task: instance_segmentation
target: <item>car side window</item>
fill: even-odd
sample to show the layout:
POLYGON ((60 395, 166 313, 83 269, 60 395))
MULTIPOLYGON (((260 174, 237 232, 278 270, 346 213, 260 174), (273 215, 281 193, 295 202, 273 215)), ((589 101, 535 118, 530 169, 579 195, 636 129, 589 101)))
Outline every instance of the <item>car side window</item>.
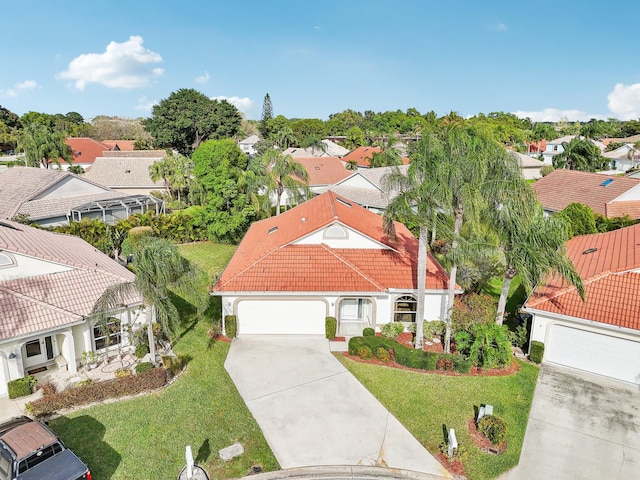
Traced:
POLYGON ((20 462, 18 468, 18 473, 21 474, 37 465, 47 459, 62 451, 62 447, 59 443, 55 443, 42 449, 30 456, 20 462))
POLYGON ((0 480, 9 480, 11 477, 11 473, 12 463, 11 459, 4 456, 5 455, 0 455, 0 480))

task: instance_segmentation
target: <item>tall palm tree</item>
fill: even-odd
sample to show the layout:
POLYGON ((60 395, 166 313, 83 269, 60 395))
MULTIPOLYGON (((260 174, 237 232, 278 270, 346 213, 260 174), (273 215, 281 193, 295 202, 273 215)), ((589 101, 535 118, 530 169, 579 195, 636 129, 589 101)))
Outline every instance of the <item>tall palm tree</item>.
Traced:
POLYGON ((563 142, 563 152, 553 157, 553 164, 554 168, 566 169, 593 172, 604 169, 607 163, 607 159, 601 155, 599 148, 590 141, 579 137, 575 137, 569 142, 563 142))
POLYGON ((541 206, 533 201, 528 205, 503 204, 502 208, 495 210, 494 225, 499 233, 506 264, 503 284, 498 303, 496 323, 502 325, 504 317, 507 298, 513 278, 519 274, 527 295, 531 294, 535 286, 542 278, 550 273, 559 275, 575 287, 583 300, 585 293, 582 281, 565 249, 565 244, 568 238, 566 225, 562 219, 556 216, 545 217, 541 206))
POLYGON ((275 133, 274 138, 275 144, 280 148, 284 150, 290 147, 296 143, 295 135, 292 129, 287 125, 285 125, 279 130, 275 133))
POLYGON ((73 151, 65 142, 65 137, 63 133, 45 125, 33 122, 26 125, 19 136, 17 150, 25 152, 25 166, 49 168, 50 164, 53 163, 60 167, 60 159, 64 160, 71 166, 73 158, 73 151))
POLYGON ((326 153, 327 149, 327 145, 323 142, 321 137, 315 134, 310 134, 303 139, 300 143, 301 148, 307 148, 311 149, 312 153, 315 153, 316 151, 326 153))
POLYGON ((127 299, 140 295, 143 300, 147 314, 147 331, 152 361, 155 363, 155 342, 152 326, 157 320, 162 330, 169 338, 175 333, 179 320, 179 313, 171 301, 169 295, 170 291, 189 299, 198 309, 199 313, 203 312, 208 302, 208 293, 202 282, 203 278, 200 271, 181 256, 176 247, 166 240, 155 237, 145 237, 140 243, 134 254, 133 268, 136 276, 134 281, 115 285, 106 290, 93 308, 93 314, 99 319, 118 309, 122 305, 127 303, 127 299))
POLYGON ((397 196, 391 201, 384 214, 384 228, 393 238, 395 234, 393 220, 401 219, 416 226, 419 230, 418 243, 418 263, 416 273, 417 300, 416 311, 416 335, 415 348, 422 348, 426 285, 429 233, 440 210, 440 206, 435 199, 434 191, 438 191, 439 186, 434 182, 435 178, 432 173, 441 158, 442 153, 441 146, 434 136, 424 136, 420 143, 406 175, 402 173, 397 169, 383 178, 383 186, 388 196, 392 192, 399 192, 397 196))

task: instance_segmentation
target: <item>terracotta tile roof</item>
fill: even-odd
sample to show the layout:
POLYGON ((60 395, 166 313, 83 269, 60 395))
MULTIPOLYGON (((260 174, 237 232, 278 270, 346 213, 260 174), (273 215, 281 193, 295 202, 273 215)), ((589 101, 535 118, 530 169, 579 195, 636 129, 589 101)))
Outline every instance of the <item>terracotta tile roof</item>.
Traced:
POLYGON ((342 161, 336 157, 314 157, 310 158, 295 158, 296 161, 304 166, 309 175, 309 186, 331 185, 351 175, 354 173, 346 169, 342 161))
POLYGON ((117 146, 120 151, 134 151, 135 140, 104 140, 99 142, 110 147, 109 150, 115 150, 117 146))
MULTIPOLYGON (((417 241, 404 225, 396 223, 397 241, 393 242, 383 231, 381 217, 328 191, 278 216, 254 223, 245 236, 233 257, 215 286, 213 291, 383 291, 389 288, 415 288, 415 267, 417 255, 417 241), (332 248, 324 244, 292 244, 298 240, 332 223, 339 223, 361 233, 380 244, 380 249, 368 249, 332 248)), ((445 289, 448 284, 447 275, 438 263, 431 256, 428 261, 430 272, 427 277, 429 288, 445 289)))
POLYGON ((165 189, 164 180, 152 181, 150 176, 149 169, 154 163, 160 159, 156 158, 124 157, 97 157, 91 168, 82 177, 97 183, 105 185, 112 188, 127 187, 156 187, 159 189, 165 189))
MULTIPOLYGON (((0 281, 0 311, 4 313, 0 325, 0 339, 4 339, 50 329, 79 322, 91 312, 95 303, 108 287, 118 284, 135 280, 134 274, 84 241, 77 237, 50 232, 3 220, 0 224, 0 251, 23 255, 70 267, 70 270, 54 273, 38 275, 36 271, 30 276, 0 281)), ((135 296, 128 299, 127 303, 132 304, 140 303, 140 297, 135 296)))
MULTIPOLYGON (((633 189, 640 190, 640 179, 616 176, 612 177, 599 174, 559 169, 536 181, 532 186, 536 192, 539 201, 546 210, 555 211, 562 211, 569 203, 577 202, 589 206, 596 213, 607 215, 609 210, 617 198, 633 189)), ((627 209, 631 213, 635 212, 640 206, 640 200, 631 205, 628 201, 623 205, 614 207, 615 215, 608 214, 610 217, 625 213, 627 209)), ((640 218, 635 216, 631 218, 640 218)))
POLYGON ((547 141, 544 139, 540 140, 542 141, 536 142, 538 141, 533 141, 529 143, 528 149, 529 153, 541 153, 545 151, 546 149, 547 141))
POLYGON ((636 325, 629 328, 640 328, 640 316, 637 311, 640 307, 640 275, 636 272, 640 267, 640 223, 632 226, 605 233, 575 237, 567 243, 567 252, 585 284, 587 301, 583 304, 575 290, 559 277, 550 278, 537 288, 527 302, 526 307, 622 326, 636 325), (634 316, 628 317, 629 312, 635 312, 634 316))
POLYGON ((73 151, 73 164, 92 164, 96 157, 102 156, 102 152, 114 149, 109 145, 102 143, 90 138, 83 138, 85 137, 78 138, 70 137, 65 140, 65 143, 71 147, 73 151))
MULTIPOLYGON (((354 160, 359 167, 370 167, 370 160, 374 153, 379 153, 383 150, 379 147, 366 147, 362 146, 364 147, 359 147, 349 153, 342 158, 343 162, 348 162, 354 160)), ((410 162, 409 158, 403 157, 402 162, 403 165, 408 165, 410 162)))

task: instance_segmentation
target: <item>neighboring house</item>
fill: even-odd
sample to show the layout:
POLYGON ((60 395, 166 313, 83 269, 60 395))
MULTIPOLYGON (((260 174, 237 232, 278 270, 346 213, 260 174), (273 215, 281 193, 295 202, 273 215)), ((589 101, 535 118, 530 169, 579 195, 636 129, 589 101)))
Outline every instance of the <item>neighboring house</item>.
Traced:
MULTIPOLYGON (((342 157, 342 161, 346 164, 354 161, 356 165, 360 168, 370 168, 370 160, 374 153, 379 153, 383 150, 379 147, 366 147, 362 146, 364 147, 359 147, 352 151, 348 154, 342 157)), ((403 165, 408 165, 410 162, 408 158, 404 157, 401 159, 403 165)))
POLYGON ((579 203, 589 206, 596 214, 600 214, 610 218, 628 215, 634 219, 640 219, 640 179, 617 176, 605 176, 595 173, 590 173, 571 170, 559 169, 536 181, 532 186, 536 193, 539 202, 547 213, 552 213, 560 211, 567 207, 570 203, 579 203))
POLYGON ((167 153, 163 151, 114 151, 105 153, 109 156, 98 157, 91 168, 82 177, 91 181, 103 185, 122 193, 142 195, 150 195, 152 191, 169 192, 163 179, 154 182, 150 175, 150 167, 156 162, 163 159, 167 153), (137 156, 138 154, 146 152, 146 156, 137 156), (137 154, 130 157, 129 154, 137 154))
MULTIPOLYGON (((338 320, 338 335, 360 335, 366 326, 380 330, 381 326, 394 320, 410 323, 416 321, 416 275, 418 242, 405 226, 396 222, 396 240, 390 238, 383 229, 383 218, 332 192, 326 192, 278 216, 257 222, 252 225, 212 290, 213 295, 222 296, 222 316, 237 315, 238 334, 325 334, 325 318, 330 315, 338 320)), ((424 320, 444 319, 447 300, 448 275, 433 257, 429 254, 426 287, 424 320)))
POLYGON ((612 151, 603 153, 603 156, 609 159, 611 170, 615 170, 621 172, 625 172, 629 170, 637 168, 640 163, 640 151, 634 149, 631 144, 626 144, 612 151))
POLYGON ((640 141, 640 134, 637 134, 632 136, 623 138, 604 138, 600 141, 605 145, 605 147, 609 145, 611 143, 624 143, 633 144, 636 142, 640 141))
POLYGON ((328 139, 321 140, 326 147, 326 153, 332 156, 339 157, 343 157, 349 153, 349 149, 346 148, 328 139))
MULTIPOLYGON (((85 171, 92 166, 96 158, 102 156, 104 151, 108 151, 113 149, 113 147, 105 143, 99 142, 90 138, 80 138, 70 137, 65 140, 65 143, 70 146, 73 152, 73 156, 72 165, 77 166, 81 166, 85 171)), ((61 169, 66 170, 71 166, 64 160, 60 160, 61 169)))
MULTIPOLYGON (((546 142, 546 148, 541 152, 542 158, 544 163, 548 165, 553 165, 553 158, 557 155, 564 152, 564 144, 567 144, 577 136, 575 135, 568 135, 551 140, 546 142)), ((590 140, 593 144, 597 146, 604 153, 606 146, 602 142, 594 140, 590 140)))
POLYGON ((29 221, 44 226, 55 226, 69 223, 70 220, 79 220, 83 218, 96 218, 111 224, 134 213, 143 213, 150 209, 159 214, 164 208, 163 202, 147 195, 126 195, 65 171, 27 167, 13 167, 0 172, 0 219, 11 219, 17 216, 26 216, 29 221))
POLYGON ((545 343, 544 360, 640 385, 640 224, 632 226, 605 233, 581 236, 571 239, 567 246, 568 254, 583 280, 586 291, 586 301, 582 302, 574 287, 570 286, 555 276, 536 289, 525 305, 525 309, 533 316, 531 339, 545 343))
POLYGON ((108 150, 117 151, 132 151, 136 150, 134 149, 135 141, 133 140, 104 140, 99 143, 105 144, 111 148, 108 150))
POLYGON ((140 297, 130 298, 122 308, 108 317, 108 322, 101 327, 92 323, 91 316, 94 305, 106 289, 116 284, 135 281, 134 274, 78 237, 59 234, 8 221, 0 221, 0 310, 2 317, 0 324, 0 396, 7 395, 7 382, 24 376, 30 372, 46 369, 63 368, 74 374, 84 351, 104 352, 129 344, 129 326, 142 325, 146 322, 140 297))
POLYGON ((320 148, 308 148, 292 147, 285 150, 283 154, 292 156, 294 158, 326 157, 343 157, 349 153, 349 150, 327 139, 321 141, 325 145, 324 150, 320 148))
MULTIPOLYGON (((327 187, 351 175, 351 171, 347 170, 341 160, 336 157, 311 157, 309 158, 295 158, 295 161, 305 167, 308 174, 308 186, 312 193, 316 194, 326 191, 327 187)), ((291 206, 295 205, 295 201, 290 191, 285 190, 281 199, 281 205, 291 206)), ((275 205, 276 201, 276 197, 274 193, 271 197, 272 204, 275 205)))
POLYGON ((540 170, 545 164, 544 162, 531 157, 531 156, 519 153, 520 152, 510 151, 510 154, 516 156, 524 178, 528 180, 538 179, 542 177, 540 170))
POLYGON ((381 213, 386 209, 390 201, 398 195, 398 191, 394 190, 387 194, 385 190, 384 179, 388 174, 397 170, 406 175, 409 165, 403 165, 398 167, 389 167, 367 168, 359 169, 346 178, 327 188, 338 195, 348 199, 369 210, 376 213, 381 213))
POLYGON ((248 155, 253 156, 258 152, 254 149, 256 143, 260 141, 260 138, 256 135, 252 135, 238 142, 239 148, 248 155))

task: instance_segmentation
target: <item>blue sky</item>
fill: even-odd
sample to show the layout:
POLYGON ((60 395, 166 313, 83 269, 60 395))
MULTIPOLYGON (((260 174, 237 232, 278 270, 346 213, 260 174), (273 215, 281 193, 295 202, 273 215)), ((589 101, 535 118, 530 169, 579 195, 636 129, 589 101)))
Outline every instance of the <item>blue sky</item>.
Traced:
POLYGON ((186 1, 152 0, 63 0, 20 0, 3 5, 0 88, 0 105, 20 115, 32 111, 55 114, 76 111, 88 119, 98 115, 148 117, 152 106, 180 88, 194 88, 211 97, 227 98, 251 119, 260 118, 264 94, 269 92, 275 113, 291 118, 328 118, 329 114, 347 109, 380 111, 415 108, 424 113, 433 109, 439 116, 454 110, 464 116, 495 111, 513 112, 537 121, 578 120, 615 117, 623 120, 640 118, 640 65, 638 59, 640 4, 637 0, 601 2, 593 0, 574 1, 412 0, 271 0, 186 1))

